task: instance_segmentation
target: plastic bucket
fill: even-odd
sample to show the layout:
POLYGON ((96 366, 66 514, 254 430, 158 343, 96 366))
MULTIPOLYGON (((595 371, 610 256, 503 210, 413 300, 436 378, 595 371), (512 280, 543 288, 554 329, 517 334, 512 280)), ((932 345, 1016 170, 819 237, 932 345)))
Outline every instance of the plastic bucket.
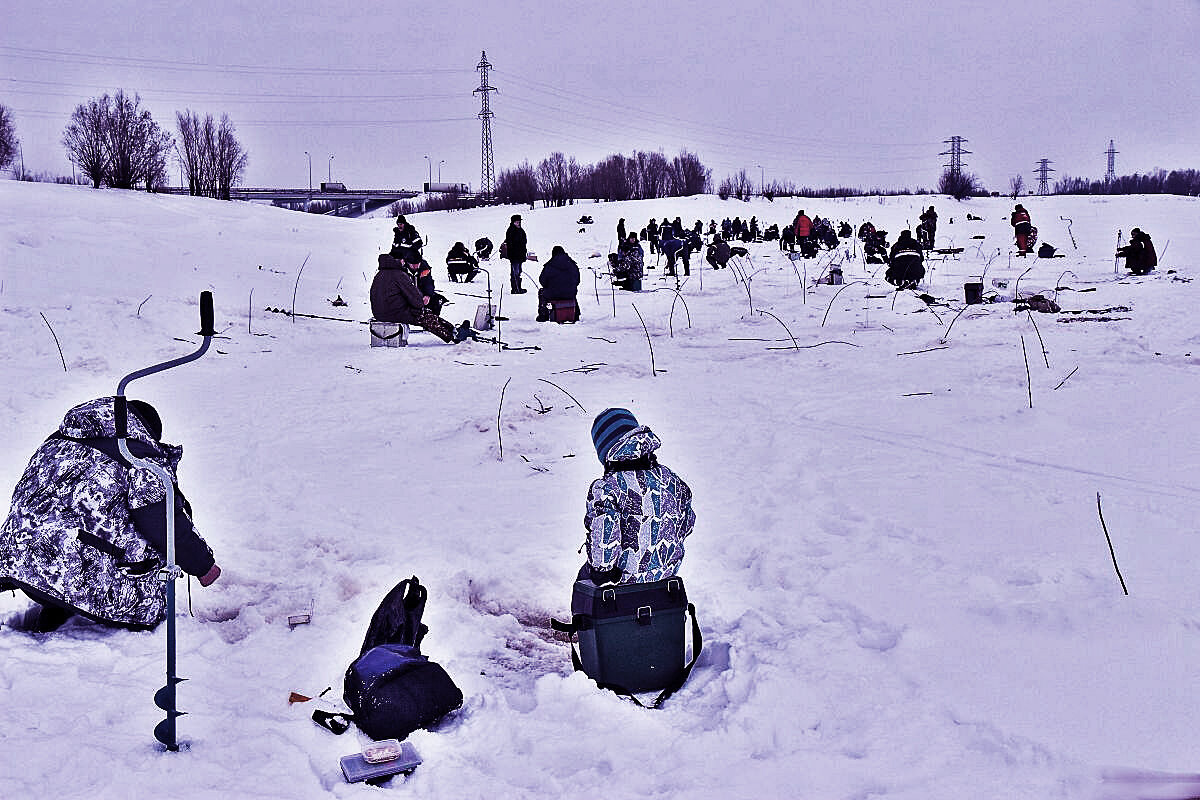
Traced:
POLYGON ((407 345, 409 329, 408 325, 401 323, 380 321, 372 319, 369 324, 370 334, 370 347, 403 347, 407 345))
POLYGON ((965 300, 967 304, 981 304, 983 301, 983 282, 969 282, 964 284, 965 300))

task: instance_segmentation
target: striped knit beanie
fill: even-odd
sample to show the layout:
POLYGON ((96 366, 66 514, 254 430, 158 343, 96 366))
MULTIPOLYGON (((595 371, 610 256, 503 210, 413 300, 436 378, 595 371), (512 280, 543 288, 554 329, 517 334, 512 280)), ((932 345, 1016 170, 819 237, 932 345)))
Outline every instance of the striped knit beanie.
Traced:
POLYGON ((639 424, 631 412, 623 408, 611 408, 605 410, 596 417, 592 427, 591 433, 598 457, 602 464, 606 463, 608 452, 623 435, 637 428, 639 424))

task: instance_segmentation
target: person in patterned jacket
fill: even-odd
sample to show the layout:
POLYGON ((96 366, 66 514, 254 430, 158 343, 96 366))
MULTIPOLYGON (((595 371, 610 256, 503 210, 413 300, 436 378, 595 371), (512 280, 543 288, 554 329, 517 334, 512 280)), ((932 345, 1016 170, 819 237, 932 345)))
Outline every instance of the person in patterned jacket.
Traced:
MULTIPOLYGON (((129 465, 118 450, 113 397, 102 397, 78 405, 68 411, 60 427, 36 451, 14 491, 10 512, 0 532, 0 589, 20 589, 38 603, 26 616, 23 628, 43 632, 55 629, 75 613, 106 625, 137 629, 155 628, 166 616, 166 588, 158 573, 166 561, 166 494, 161 482, 150 471, 129 465)), ((127 444, 132 455, 158 464, 174 479, 183 448, 161 442, 162 428, 158 413, 147 403, 133 399, 128 404, 127 444)), ((174 507, 177 564, 207 587, 221 575, 211 550, 192 525, 190 505, 176 486, 174 507)))
POLYGON ((648 427, 641 426, 631 412, 622 408, 610 408, 598 415, 592 427, 592 438, 606 473, 590 485, 585 516, 587 562, 580 570, 579 579, 602 583, 638 583, 658 581, 676 575, 684 555, 684 539, 693 532, 695 521, 690 487, 670 469, 658 463, 655 453, 662 443, 648 427))

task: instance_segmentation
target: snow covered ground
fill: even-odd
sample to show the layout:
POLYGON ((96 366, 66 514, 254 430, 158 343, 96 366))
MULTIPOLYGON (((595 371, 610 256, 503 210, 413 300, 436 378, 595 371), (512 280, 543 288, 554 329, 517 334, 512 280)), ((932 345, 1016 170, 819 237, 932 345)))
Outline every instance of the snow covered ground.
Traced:
MULTIPOLYGON (((379 790, 343 782, 337 758, 362 746, 354 731, 338 738, 309 721, 312 703, 288 706, 289 691, 335 699, 375 606, 396 581, 416 573, 429 588, 427 654, 444 665, 466 694, 464 708, 438 730, 411 737, 425 764, 383 791, 418 798, 1087 798, 1200 796, 1200 735, 1191 698, 1200 666, 1200 581, 1195 580, 1200 458, 1195 401, 1200 391, 1199 199, 1172 197, 1027 197, 1035 226, 1066 258, 1013 258, 1008 200, 905 197, 739 203, 712 197, 413 215, 455 323, 472 316, 486 285, 448 283, 443 256, 455 240, 502 239, 509 215, 519 209, 535 252, 561 243, 584 269, 579 325, 533 323, 535 294, 503 298, 501 338, 518 350, 472 341, 452 348, 418 332, 407 349, 369 348, 367 289, 392 221, 314 217, 255 205, 0 181, 1 485, 11 491, 31 454, 72 404, 114 392, 123 374, 195 349, 198 292, 213 291, 220 337, 204 359, 129 386, 163 413, 166 439, 186 446, 180 478, 225 575, 210 589, 180 585, 180 753, 163 753, 151 735, 160 715, 151 698, 163 680, 164 633, 111 632, 77 622, 50 636, 0 628, 0 797, 376 797, 379 790), (593 416, 607 406, 627 406, 665 442, 659 456, 693 486, 698 523, 683 569, 707 642, 692 680, 658 712, 641 710, 571 672, 567 646, 545 628, 548 617, 567 615, 588 482, 599 472, 588 433, 593 416), (801 209, 855 225, 868 218, 895 236, 932 201, 941 215, 937 246, 964 251, 933 263, 924 288, 939 304, 893 292, 849 244, 814 261, 792 263, 771 242, 754 245, 735 271, 694 270, 677 295, 654 269, 642 294, 612 294, 600 271, 620 217, 635 231, 652 216, 707 221, 737 215, 785 225, 801 209), (1116 235, 1137 225, 1153 236, 1163 264, 1146 278, 1113 273, 1116 235), (989 294, 1047 292, 1064 313, 1016 313, 1007 301, 964 308, 963 282, 982 276, 989 294), (812 285, 833 259, 843 264, 846 286, 812 285), (1129 595, 1123 595, 1098 515, 1097 494, 1129 595), (347 320, 291 319, 267 307, 295 310, 347 320), (312 606, 312 623, 289 629, 285 618, 312 606)), ((5 592, 0 622, 11 622, 29 603, 5 592)), ((507 263, 491 260, 493 290, 507 289, 507 263)))

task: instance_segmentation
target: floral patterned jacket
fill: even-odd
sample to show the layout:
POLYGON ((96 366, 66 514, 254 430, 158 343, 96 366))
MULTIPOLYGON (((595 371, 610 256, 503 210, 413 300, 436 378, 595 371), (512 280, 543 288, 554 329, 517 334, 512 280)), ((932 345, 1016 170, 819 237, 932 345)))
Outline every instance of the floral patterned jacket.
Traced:
POLYGON ((594 571, 602 572, 620 569, 619 583, 651 582, 674 576, 678 571, 684 555, 684 539, 692 533, 696 518, 691 506, 692 493, 687 484, 668 468, 657 463, 653 453, 662 443, 648 427, 640 426, 627 434, 611 448, 605 475, 591 483, 584 521, 588 562, 594 571))

